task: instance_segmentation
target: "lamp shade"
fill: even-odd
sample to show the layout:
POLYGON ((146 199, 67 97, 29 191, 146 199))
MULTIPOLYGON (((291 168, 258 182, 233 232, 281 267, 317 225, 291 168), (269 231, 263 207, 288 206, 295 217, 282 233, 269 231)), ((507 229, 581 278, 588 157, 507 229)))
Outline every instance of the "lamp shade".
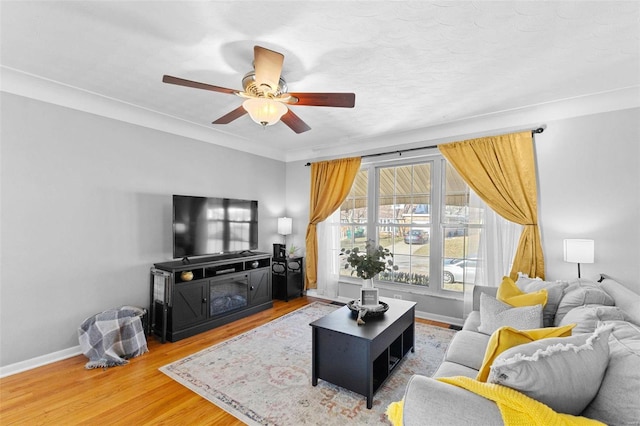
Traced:
POLYGON ((253 121, 263 126, 273 125, 280 120, 280 118, 289 110, 286 106, 280 102, 271 100, 266 98, 251 98, 244 101, 242 105, 244 109, 248 112, 253 121))
POLYGON ((288 235, 292 233, 292 219, 287 217, 280 217, 282 218, 278 218, 278 234, 284 235, 288 235))
POLYGON ((594 240, 588 239, 564 239, 564 262, 581 263, 594 263, 594 240))

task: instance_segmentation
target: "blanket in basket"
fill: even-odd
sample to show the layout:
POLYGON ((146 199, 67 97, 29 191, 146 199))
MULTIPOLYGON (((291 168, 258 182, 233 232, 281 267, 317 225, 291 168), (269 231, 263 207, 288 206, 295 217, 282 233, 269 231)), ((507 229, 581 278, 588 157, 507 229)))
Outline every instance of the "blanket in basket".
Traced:
POLYGON ((83 354, 89 358, 89 362, 84 366, 88 369, 113 367, 128 363, 127 359, 135 357, 148 351, 146 339, 143 328, 141 318, 145 310, 131 306, 122 307, 108 310, 87 318, 81 325, 78 330, 80 346, 83 354))

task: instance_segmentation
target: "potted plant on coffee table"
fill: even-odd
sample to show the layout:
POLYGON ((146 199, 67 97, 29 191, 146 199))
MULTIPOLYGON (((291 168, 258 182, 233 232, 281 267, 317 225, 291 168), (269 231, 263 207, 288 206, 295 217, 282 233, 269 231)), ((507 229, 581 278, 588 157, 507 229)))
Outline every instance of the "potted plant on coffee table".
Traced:
POLYGON ((374 309, 379 305, 378 296, 378 289, 373 288, 373 278, 378 274, 386 270, 390 271, 399 270, 397 266, 393 264, 393 253, 388 249, 380 245, 376 245, 373 240, 367 240, 364 251, 361 251, 357 246, 352 249, 342 249, 340 254, 346 257, 345 269, 352 268, 351 275, 355 275, 364 280, 361 291, 360 305, 365 308, 374 309))

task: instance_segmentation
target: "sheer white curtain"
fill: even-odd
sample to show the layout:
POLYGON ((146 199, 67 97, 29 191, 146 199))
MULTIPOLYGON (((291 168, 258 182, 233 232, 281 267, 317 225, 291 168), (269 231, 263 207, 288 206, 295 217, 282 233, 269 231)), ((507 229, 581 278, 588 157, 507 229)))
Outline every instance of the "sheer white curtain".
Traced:
MULTIPOLYGON (((484 229, 480 237, 474 285, 499 286, 504 276, 508 277, 523 227, 518 224, 508 221, 496 213, 483 202, 474 192, 470 190, 470 207, 480 208, 484 213, 483 219, 484 229)), ((465 286, 464 305, 464 311, 465 317, 472 309, 472 286, 465 286)))
POLYGON ((324 221, 317 224, 318 246, 317 288, 317 294, 333 298, 338 297, 338 285, 340 266, 339 259, 340 237, 340 210, 338 209, 324 221))

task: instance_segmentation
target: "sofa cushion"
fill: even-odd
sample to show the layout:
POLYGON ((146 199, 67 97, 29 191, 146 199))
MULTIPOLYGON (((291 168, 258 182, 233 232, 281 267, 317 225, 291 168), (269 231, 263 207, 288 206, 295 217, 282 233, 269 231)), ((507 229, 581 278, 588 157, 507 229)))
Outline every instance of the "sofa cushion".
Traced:
POLYGON ((463 365, 451 362, 445 361, 441 363, 436 372, 431 376, 435 378, 442 377, 447 377, 462 376, 471 378, 475 378, 477 374, 477 370, 463 365))
POLYGON ((521 307, 513 307, 494 298, 483 293, 480 300, 480 317, 481 323, 478 328, 479 332, 489 335, 502 326, 510 326, 517 329, 527 329, 540 328, 542 325, 542 305, 538 305, 521 307))
POLYGON ((593 333, 560 338, 545 339, 517 346, 507 350, 498 356, 491 367, 488 382, 500 384, 517 390, 547 405, 557 412, 578 415, 584 410, 597 393, 607 366, 609 357, 609 341, 610 327, 601 327, 593 333))
POLYGON ((615 305, 614 299, 603 290, 595 283, 584 279, 578 279, 568 284, 570 285, 565 289, 564 294, 558 306, 554 321, 555 326, 559 325, 564 317, 568 312, 576 307, 589 304, 597 304, 611 306, 615 305))
POLYGON ((487 345, 483 361, 476 378, 479 381, 486 382, 489 375, 490 368, 497 356, 506 350, 516 346, 551 337, 566 337, 571 336, 575 324, 571 324, 566 326, 557 328, 551 327, 527 330, 518 330, 511 327, 501 327, 492 334, 487 345))
POLYGON ((568 286, 568 282, 564 281, 554 281, 556 282, 545 281, 538 278, 533 279, 525 275, 520 274, 516 282, 517 287, 525 292, 529 293, 541 290, 546 289, 548 295, 546 304, 543 308, 543 322, 545 327, 549 327, 553 326, 556 313, 559 303, 562 298, 564 290, 568 286))
POLYGON ((502 416, 496 404, 490 400, 461 388, 423 376, 415 375, 410 378, 405 391, 403 416, 404 426, 445 425, 449 426, 476 425, 480 424, 491 425, 503 425, 502 416))
POLYGON ((638 393, 640 381, 640 327, 629 322, 619 321, 607 321, 602 324, 613 326, 609 341, 610 352, 609 363, 597 395, 582 414, 610 425, 637 425, 640 420, 640 397, 638 393))
POLYGON ((466 366, 477 371, 480 367, 482 362, 482 356, 489 340, 489 336, 485 334, 463 330, 455 334, 448 347, 445 355, 444 360, 466 366))
POLYGON ((480 314, 479 309, 478 311, 474 311, 470 312, 463 324, 462 329, 463 330, 473 331, 478 332, 478 327, 479 327, 481 323, 480 318, 480 314))
POLYGON ((624 311, 619 308, 614 306, 592 305, 583 305, 575 308, 570 311, 564 316, 559 325, 561 326, 573 323, 577 324, 573 331, 573 334, 593 333, 597 327, 600 321, 616 320, 627 321, 627 316, 624 311))
POLYGON ((633 292, 613 279, 602 273, 602 280, 599 284, 601 288, 609 294, 615 301, 615 305, 619 307, 625 311, 629 318, 629 321, 637 325, 640 325, 640 295, 633 292))
POLYGON ((520 290, 513 280, 509 277, 505 276, 498 289, 496 299, 515 307, 531 306, 539 304, 543 306, 547 303, 547 289, 542 289, 531 293, 527 293, 520 290))

